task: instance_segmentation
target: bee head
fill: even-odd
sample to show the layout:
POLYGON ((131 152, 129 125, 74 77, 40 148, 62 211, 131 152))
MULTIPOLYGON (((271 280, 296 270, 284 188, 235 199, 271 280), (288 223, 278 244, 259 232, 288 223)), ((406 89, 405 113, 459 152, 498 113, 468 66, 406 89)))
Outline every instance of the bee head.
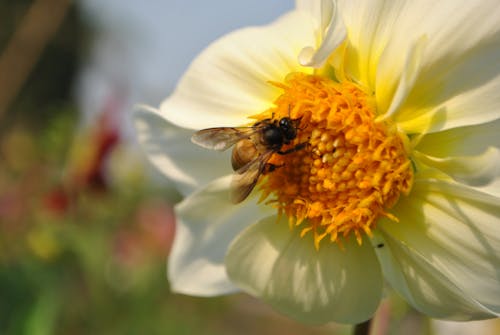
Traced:
POLYGON ((297 134, 298 124, 300 123, 300 119, 294 120, 288 117, 285 117, 279 120, 279 127, 281 130, 285 139, 288 141, 290 141, 296 138, 297 134))

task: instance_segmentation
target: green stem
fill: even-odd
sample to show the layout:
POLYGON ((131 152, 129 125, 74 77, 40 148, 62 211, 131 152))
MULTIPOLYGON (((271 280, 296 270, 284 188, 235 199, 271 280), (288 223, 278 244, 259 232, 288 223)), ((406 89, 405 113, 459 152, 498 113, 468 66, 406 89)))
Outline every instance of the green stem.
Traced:
POLYGON ((372 319, 370 319, 362 323, 358 324, 354 326, 354 330, 353 335, 369 335, 372 321, 372 319))

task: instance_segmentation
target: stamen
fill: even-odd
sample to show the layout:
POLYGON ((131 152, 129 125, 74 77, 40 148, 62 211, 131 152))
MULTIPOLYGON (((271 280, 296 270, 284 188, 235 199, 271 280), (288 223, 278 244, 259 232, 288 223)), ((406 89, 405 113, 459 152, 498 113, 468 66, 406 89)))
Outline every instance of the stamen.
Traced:
POLYGON ((301 120, 297 138, 282 151, 302 143, 308 143, 304 148, 286 155, 274 154, 268 162, 280 167, 266 175, 260 186, 264 198, 268 198, 267 202, 278 209, 278 213, 288 216, 290 228, 300 227, 300 235, 313 234, 316 249, 327 235, 330 241, 341 244, 341 239, 353 234, 358 242, 362 243, 363 235, 371 235, 378 218, 382 216, 397 221, 395 216, 387 212, 397 201, 401 193, 405 195, 409 193, 413 180, 413 171, 400 133, 387 122, 376 122, 376 110, 373 96, 351 82, 339 83, 320 76, 295 73, 288 76, 284 83, 271 83, 284 91, 275 102, 276 107, 255 118, 262 119, 272 116, 277 119, 288 117, 301 120))

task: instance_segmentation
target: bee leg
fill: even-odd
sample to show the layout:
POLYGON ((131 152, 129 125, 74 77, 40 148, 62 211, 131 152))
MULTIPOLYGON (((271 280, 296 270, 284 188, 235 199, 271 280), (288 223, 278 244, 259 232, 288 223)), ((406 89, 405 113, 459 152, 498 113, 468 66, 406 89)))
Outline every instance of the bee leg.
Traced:
POLYGON ((265 165, 262 173, 265 174, 275 171, 276 169, 281 167, 285 165, 281 164, 283 165, 278 165, 270 163, 266 163, 265 165))
POLYGON ((278 154, 283 155, 289 154, 300 150, 305 148, 305 147, 310 144, 308 142, 304 142, 296 145, 294 147, 284 151, 277 151, 278 154))

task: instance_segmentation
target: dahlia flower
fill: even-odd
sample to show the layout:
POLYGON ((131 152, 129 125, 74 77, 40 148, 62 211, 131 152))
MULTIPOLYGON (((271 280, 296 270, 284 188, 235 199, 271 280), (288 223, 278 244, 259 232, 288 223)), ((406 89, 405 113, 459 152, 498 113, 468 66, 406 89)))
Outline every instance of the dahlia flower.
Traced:
POLYGON ((176 206, 178 228, 168 264, 168 277, 174 292, 200 296, 211 296, 243 291, 262 299, 282 313, 307 323, 357 323, 371 318, 379 303, 386 282, 416 309, 433 318, 459 320, 497 317, 500 311, 500 11, 497 1, 419 0, 357 0, 296 1, 296 8, 269 25, 236 30, 214 42, 194 60, 175 90, 158 108, 144 108, 134 115, 138 136, 152 162, 177 185, 186 198, 176 206), (295 139, 266 158, 272 169, 261 169, 257 184, 247 198, 236 205, 229 200, 234 174, 230 162, 231 150, 219 152, 199 147, 189 140, 197 130, 215 127, 243 127, 265 121, 276 122, 286 117, 298 122, 295 139))

